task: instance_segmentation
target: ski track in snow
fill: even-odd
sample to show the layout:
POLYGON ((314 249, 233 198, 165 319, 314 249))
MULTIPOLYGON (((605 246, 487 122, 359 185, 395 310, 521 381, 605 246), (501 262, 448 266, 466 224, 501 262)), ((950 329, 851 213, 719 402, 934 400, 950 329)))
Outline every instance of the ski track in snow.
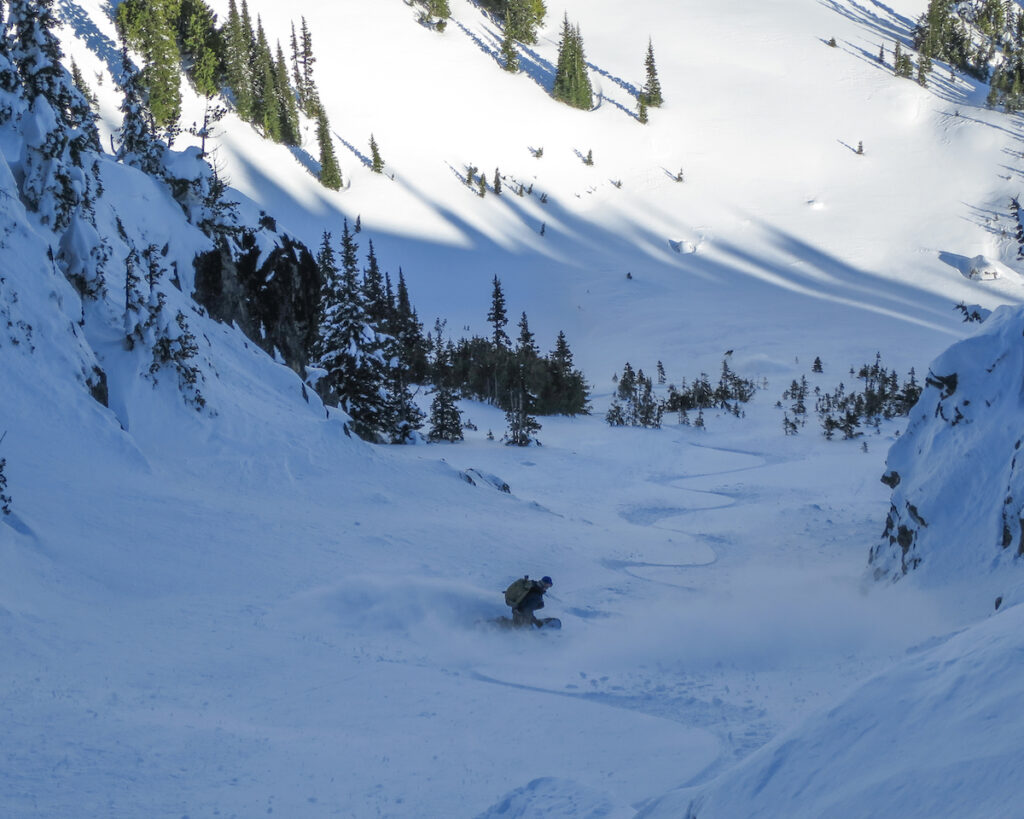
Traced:
MULTIPOLYGON (((0 685, 8 747, 0 778, 0 812, 14 816, 468 816, 515 790, 524 816, 562 819, 544 807, 544 796, 591 792, 596 817, 605 792, 635 807, 670 788, 706 782, 905 653, 944 643, 951 626, 937 601, 904 588, 864 590, 864 563, 889 507, 878 478, 895 426, 855 442, 823 443, 815 429, 784 440, 772 400, 820 354, 834 384, 880 349, 890 367, 922 369, 942 347, 971 331, 950 310, 958 300, 990 307, 1024 298, 1006 202, 1016 192, 1020 130, 1000 112, 983 108, 980 84, 933 75, 929 89, 894 77, 871 53, 907 35, 920 9, 905 1, 887 5, 642 0, 630 14, 652 27, 669 99, 642 128, 633 110, 647 30, 623 31, 620 5, 609 0, 567 0, 567 16, 582 23, 599 94, 594 112, 577 112, 550 100, 560 8, 515 77, 497 68, 498 26, 471 3, 456 3, 445 35, 416 24, 414 7, 377 0, 299 4, 249 3, 275 38, 307 12, 315 30, 323 95, 342 154, 344 192, 327 192, 315 181, 311 122, 300 150, 270 144, 230 112, 217 128, 215 151, 249 219, 262 209, 309 246, 357 215, 391 276, 403 265, 421 318, 443 317, 453 337, 483 328, 491 276, 501 277, 513 315, 524 309, 542 346, 564 329, 594 389, 594 417, 543 419, 543 446, 517 452, 484 437, 506 425, 494 407, 462 404, 481 430, 456 446, 369 447, 345 437, 294 377, 229 328, 192 313, 187 286, 168 294, 211 343, 207 387, 216 418, 184 408, 170 378, 147 383, 117 332, 78 312, 78 297, 43 254, 49 240, 5 188, 19 230, 0 241, 5 273, 36 333, 34 358, 3 341, 8 470, 16 512, 0 521, 0 685), (674 378, 716 368, 728 346, 736 371, 764 381, 745 421, 709 411, 706 431, 667 423, 662 430, 610 429, 600 419, 616 368, 665 360, 674 378), (564 619, 563 631, 519 633, 492 628, 505 583, 527 571, 557 577, 546 612, 564 619), (537 188, 530 197, 477 197, 458 170, 472 162, 537 188), (109 375, 111 413, 83 392, 80 373, 95 353, 109 375), (1009 270, 997 281, 973 282, 949 264, 983 255, 1009 270), (370 172, 364 146, 372 132, 384 148, 392 181, 370 172), (509 724, 538 731, 536 744, 505 741, 509 724), (379 61, 381 36, 403 59, 379 61), (349 81, 374 62, 375 83, 349 81), (325 45, 342 30, 347 48, 325 45), (593 147, 596 168, 579 162, 593 147)), ((120 124, 116 34, 106 0, 59 0, 65 43, 98 93, 104 145, 120 124)), ((133 241, 168 240, 185 272, 199 241, 160 186, 112 163, 101 216, 114 200, 133 241)), ((6 123, 0 172, 13 187, 22 152, 6 123)), ((893 726, 908 712, 893 688, 876 696, 893 726)), ((203 102, 183 83, 184 124, 202 114, 203 102)), ((963 652, 921 672, 925 679, 972 658, 963 652)), ((874 713, 867 702, 853 729, 868 732, 874 713)), ((895 738, 875 730, 864 757, 895 738)), ((989 679, 1021 677, 993 660, 989 679)), ((931 731, 903 757, 927 756, 931 731)), ((781 769, 769 758, 758 789, 781 769)), ((119 263, 108 269, 112 309, 119 263)), ((884 797, 863 809, 885 815, 884 797)))

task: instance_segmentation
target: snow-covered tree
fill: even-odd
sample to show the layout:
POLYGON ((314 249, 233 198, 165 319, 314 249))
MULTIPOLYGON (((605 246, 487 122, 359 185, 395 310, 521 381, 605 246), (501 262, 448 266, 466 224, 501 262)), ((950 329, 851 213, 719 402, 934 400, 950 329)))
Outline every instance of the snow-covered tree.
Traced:
POLYGON ((325 232, 317 261, 323 281, 319 314, 319 331, 313 352, 316 366, 325 372, 316 386, 325 401, 336 403, 352 418, 352 429, 358 436, 372 441, 379 440, 386 427, 386 397, 384 387, 384 363, 379 353, 380 339, 369 323, 358 274, 358 249, 346 220, 343 228, 340 268, 330 241, 330 234, 325 232))
POLYGON ((454 391, 445 384, 436 388, 431 404, 427 439, 433 442, 440 441, 456 442, 464 439, 461 413, 458 408, 454 391))
POLYGON ((156 136, 154 119, 143 101, 143 94, 140 84, 140 75, 129 57, 127 46, 122 45, 122 68, 120 82, 123 97, 120 109, 122 113, 122 124, 118 133, 119 144, 115 156, 120 161, 138 168, 149 175, 163 177, 167 146, 156 136))
MULTIPOLYGON (((21 196, 28 209, 37 213, 43 224, 58 232, 67 228, 76 210, 91 218, 91 208, 99 186, 96 146, 98 141, 94 119, 89 103, 61 63, 62 53, 54 31, 56 23, 51 0, 9 0, 7 26, 11 67, 16 70, 28 109, 22 121, 21 196)), ((15 78, 9 77, 5 84, 12 85, 15 78)))

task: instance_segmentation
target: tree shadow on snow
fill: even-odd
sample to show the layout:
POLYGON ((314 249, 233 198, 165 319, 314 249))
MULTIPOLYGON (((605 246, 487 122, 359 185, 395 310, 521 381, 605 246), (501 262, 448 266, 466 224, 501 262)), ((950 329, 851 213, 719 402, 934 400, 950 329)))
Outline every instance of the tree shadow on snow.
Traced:
MULTIPOLYGON (((896 41, 900 43, 901 48, 913 53, 912 33, 917 22, 895 12, 890 6, 871 0, 877 11, 873 11, 851 0, 845 3, 840 0, 818 0, 819 4, 855 22, 879 38, 878 45, 885 48, 885 59, 879 60, 879 52, 844 41, 840 49, 846 53, 854 55, 866 63, 888 73, 893 73, 892 55, 896 41)), ((962 72, 954 72, 946 62, 933 61, 934 68, 927 78, 928 88, 939 98, 953 104, 984 105, 989 90, 986 83, 962 72)), ((916 82, 915 78, 900 78, 907 82, 916 82)))
POLYGON ((868 29, 881 38, 891 43, 898 40, 905 46, 910 46, 909 35, 915 24, 913 20, 898 13, 893 9, 875 0, 871 0, 874 11, 852 0, 845 2, 838 0, 817 0, 820 4, 853 21, 868 29))
POLYGON ((359 151, 353 144, 346 140, 338 133, 334 131, 334 137, 358 159, 361 164, 368 168, 372 168, 372 162, 371 158, 359 151))
MULTIPOLYGON (((113 77, 119 77, 121 70, 121 50, 118 44, 102 32, 96 25, 85 10, 74 0, 57 0, 59 19, 73 30, 77 38, 81 39, 92 53, 96 54, 107 66, 108 70, 113 77)), ((114 19, 114 9, 109 3, 104 3, 104 10, 110 18, 114 19)))
POLYGON ((313 158, 309 152, 298 146, 288 146, 289 150, 298 163, 311 175, 315 178, 319 178, 321 167, 320 162, 313 158))

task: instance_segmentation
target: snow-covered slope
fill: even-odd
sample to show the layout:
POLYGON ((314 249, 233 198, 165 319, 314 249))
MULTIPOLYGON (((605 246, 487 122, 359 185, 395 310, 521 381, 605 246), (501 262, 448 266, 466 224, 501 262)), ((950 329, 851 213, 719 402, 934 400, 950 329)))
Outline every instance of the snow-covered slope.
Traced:
POLYGON ((1022 750, 1021 734, 1012 716, 1022 692, 1020 686, 1021 625, 1024 609, 1017 605, 1007 613, 951 637, 938 646, 915 649, 909 658, 871 679, 832 708, 823 709, 793 731, 780 736, 699 796, 683 791, 668 795, 638 814, 646 819, 662 817, 759 817, 988 816, 1011 817, 1020 811, 1020 792, 1015 780, 1015 762, 1022 750))
POLYGON ((1003 307, 990 316, 975 335, 953 346, 931 364, 924 392, 911 417, 907 432, 890 451, 885 479, 895 490, 883 540, 871 554, 875 575, 896 580, 913 570, 941 584, 954 578, 994 584, 1000 597, 1020 583, 1012 569, 1022 553, 1021 470, 1017 463, 1022 440, 1016 422, 1021 413, 1021 385, 1024 363, 1021 359, 1020 339, 1024 331, 1024 315, 1019 308, 1003 307))
MULTIPOLYGON (((415 9, 396 0, 251 2, 274 41, 303 15, 313 30, 317 77, 349 186, 333 194, 316 183, 313 130, 297 152, 269 144, 231 114, 219 123, 215 159, 240 194, 245 219, 265 210, 309 245, 358 215, 386 270, 402 268, 421 319, 482 332, 492 276, 501 276, 512 316, 525 309, 543 348, 564 328, 595 393, 596 417, 543 419, 542 446, 513 450, 487 437, 505 426, 494 407, 462 405, 477 428, 458 446, 371 447, 348 437, 291 370, 190 303, 189 260, 208 246, 161 184, 105 158, 96 220, 119 264, 132 244, 166 246, 184 287, 166 292, 197 338, 206 409, 199 413, 139 349, 125 350, 115 279, 105 300, 86 305, 48 258, 55 236, 18 202, 18 125, 0 128, 1 435, 12 514, 0 517, 0 701, 7 751, 0 773, 0 813, 13 816, 629 816, 646 804, 649 815, 891 815, 933 815, 938 804, 995 816, 1021 794, 1007 767, 1018 751, 1016 605, 975 626, 996 584, 956 582, 969 557, 934 558, 930 582, 869 583, 864 564, 884 525, 890 490, 878 481, 897 424, 854 442, 825 442, 812 424, 787 438, 775 401, 820 355, 826 371, 811 380, 826 391, 880 351, 889 367, 919 369, 968 333, 953 305, 1019 303, 1024 294, 1006 207, 1016 187, 1016 120, 980 107, 984 88, 938 69, 929 89, 895 77, 875 56, 907 33, 925 3, 634 1, 627 17, 613 0, 564 0, 515 77, 498 66, 499 26, 467 0, 451 0, 453 19, 443 35, 417 25, 415 9), (662 430, 611 429, 599 418, 625 360, 650 371, 662 359, 670 381, 716 371, 727 349, 734 369, 763 386, 742 419, 709 413, 704 431, 669 420, 662 430), (485 621, 503 612, 500 590, 523 572, 556 578, 548 609, 566 624, 557 634, 492 632, 485 621), (600 105, 576 112, 548 98, 562 13, 580 24, 600 105), (652 36, 667 103, 642 126, 633 115, 648 38, 652 36), (532 196, 478 196, 459 180, 468 164, 534 185, 532 196), (362 161, 372 132, 394 177, 373 175, 362 161), (108 408, 89 393, 96 367, 107 375, 108 408), (978 747, 999 715, 989 766, 978 747), (969 277, 979 255, 999 278, 969 277), (512 491, 467 476, 497 475, 512 491)), ((58 0, 64 45, 99 95, 105 146, 120 120, 110 73, 120 60, 106 2, 58 0)), ((1008 444, 1015 406, 1009 362, 987 381, 971 362, 1008 350, 1021 318, 1015 307, 945 358, 975 394, 991 397, 1008 444)), ((972 517, 952 490, 934 495, 952 534, 992 529, 991 511, 972 517)), ((955 463, 945 454, 919 459, 909 435, 888 463, 917 460, 898 492, 955 463)), ((985 443, 985 465, 1003 500, 1009 452, 985 443)), ((1002 557, 1007 597, 1019 565, 995 536, 981 547, 1002 557)), ((201 115, 200 101, 186 92, 185 124, 201 115)))

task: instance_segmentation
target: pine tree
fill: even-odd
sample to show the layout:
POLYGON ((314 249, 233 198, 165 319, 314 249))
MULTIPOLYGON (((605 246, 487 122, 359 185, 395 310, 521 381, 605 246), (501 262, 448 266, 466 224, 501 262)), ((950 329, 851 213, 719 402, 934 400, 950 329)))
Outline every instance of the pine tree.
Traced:
POLYGON ((7 462, 5 458, 0 458, 0 511, 5 515, 10 515, 12 499, 7 493, 7 478, 5 472, 7 462))
POLYGON ((365 303, 368 320, 373 326, 383 329, 389 323, 391 306, 385 299, 384 280, 371 238, 368 244, 367 259, 367 265, 363 272, 362 287, 362 295, 365 303))
POLYGON ((1017 197, 1012 197, 1010 204, 1010 214, 1015 223, 1014 236, 1018 244, 1018 248, 1017 259, 1024 259, 1024 220, 1022 220, 1020 203, 1017 197))
POLYGON ((252 33, 237 8, 235 0, 229 0, 228 20, 224 37, 224 66, 226 83, 232 92, 239 117, 246 121, 251 121, 253 115, 252 74, 250 63, 250 56, 252 33))
POLYGON ((638 99, 638 119, 641 124, 647 124, 649 120, 647 105, 642 93, 638 99))
POLYGON ((320 171, 319 178, 322 185, 332 190, 339 190, 342 185, 342 177, 333 147, 333 142, 329 123, 326 112, 321 107, 318 112, 318 123, 317 136, 319 147, 320 171))
POLYGON ((511 38, 517 41, 532 44, 537 43, 537 30, 542 24, 547 11, 543 0, 503 0, 503 11, 505 22, 505 30, 511 38))
POLYGON ((316 61, 313 51, 311 34, 304 17, 302 17, 299 57, 298 61, 301 73, 301 84, 297 87, 301 108, 307 116, 313 117, 320 106, 319 97, 313 75, 313 67, 316 61))
POLYGON ((412 308, 404 275, 400 267, 394 312, 389 330, 398 342, 398 356, 408 367, 412 383, 423 383, 427 378, 429 366, 428 361, 428 346, 423 334, 423 327, 417 316, 416 311, 412 308))
POLYGON ((117 9, 117 25, 128 42, 143 55, 141 81, 147 92, 147 104, 158 127, 169 129, 175 127, 181 112, 180 74, 181 56, 178 47, 178 21, 181 3, 174 0, 125 0, 117 9))
POLYGON ((164 160, 167 147, 156 137, 154 119, 143 101, 139 74, 128 54, 127 45, 123 45, 120 84, 123 97, 121 105, 122 123, 118 133, 119 144, 115 156, 120 161, 133 166, 152 176, 162 176, 164 172, 164 160))
MULTIPOLYGON (((70 71, 73 83, 86 99, 91 107, 97 106, 98 102, 96 95, 90 89, 75 60, 72 57, 70 71)), ((2 27, 2 19, 0 19, 0 27, 2 27)))
POLYGON ((295 98, 290 85, 288 69, 280 42, 277 42, 275 68, 275 89, 277 93, 277 104, 280 120, 281 141, 288 145, 301 145, 301 138, 299 116, 295 98))
POLYGON ((264 136, 276 142, 282 141, 279 101, 280 95, 276 86, 276 75, 274 63, 261 19, 257 17, 255 49, 253 53, 253 76, 254 122, 262 129, 264 136))
POLYGON ((504 294, 499 278, 495 274, 492 284, 492 294, 491 307, 486 320, 493 328, 491 341, 497 347, 506 348, 510 345, 510 340, 504 329, 507 325, 508 321, 504 294))
POLYGON ((325 372, 316 386, 325 401, 335 401, 352 419, 352 431, 366 440, 378 441, 386 430, 388 411, 383 362, 379 354, 380 340, 370 325, 358 278, 358 248, 345 220, 343 229, 340 270, 330 240, 330 234, 325 232, 318 257, 318 265, 324 283, 321 294, 318 337, 313 350, 317 366, 325 372))
POLYGON ((494 172, 493 180, 493 187, 495 195, 501 195, 502 189, 502 184, 501 179, 500 172, 497 167, 494 172))
POLYGON ((573 356, 564 332, 560 331, 556 340, 555 349, 550 353, 548 361, 549 375, 546 392, 542 392, 539 408, 543 406, 543 412, 570 415, 585 414, 589 413, 589 393, 583 374, 574 367, 573 356))
POLYGON ((291 25, 290 48, 292 79, 298 101, 300 107, 304 107, 303 98, 303 89, 304 85, 302 69, 301 69, 299 48, 294 21, 291 25))
POLYGON ((501 47, 501 52, 504 70, 513 73, 517 73, 520 67, 519 58, 514 39, 511 34, 508 28, 506 27, 501 47))
POLYGON ((664 102, 660 83, 656 67, 652 41, 649 38, 649 43, 647 53, 645 58, 646 80, 640 96, 648 107, 660 107, 664 102))
POLYGON ((385 165, 385 163, 380 154, 378 145, 372 133, 371 135, 369 144, 371 155, 371 170, 375 173, 382 173, 385 165))
POLYGON ((451 14, 448 0, 428 0, 427 4, 429 14, 433 17, 443 20, 450 18, 451 14))
POLYGON ((434 397, 431 403, 428 437, 430 442, 443 441, 454 442, 464 439, 461 414, 457 406, 454 392, 450 387, 442 385, 435 390, 434 397))
POLYGON ((592 87, 588 76, 582 38, 579 27, 570 25, 567 14, 564 18, 553 91, 553 97, 574 107, 588 110, 593 107, 592 87))
POLYGON ((182 41, 185 52, 191 57, 188 71, 197 92, 208 99, 216 96, 219 92, 218 80, 221 70, 219 51, 219 40, 214 13, 203 0, 185 0, 182 5, 183 31, 182 41))
POLYGON ((29 114, 36 127, 22 130, 22 159, 19 179, 22 198, 28 208, 39 215, 40 221, 59 232, 67 228, 77 212, 92 220, 91 209, 99 184, 96 150, 98 139, 94 116, 87 100, 61 63, 62 52, 54 30, 57 24, 52 8, 52 0, 9 0, 7 21, 9 65, 5 84, 16 87, 19 80, 29 114))

